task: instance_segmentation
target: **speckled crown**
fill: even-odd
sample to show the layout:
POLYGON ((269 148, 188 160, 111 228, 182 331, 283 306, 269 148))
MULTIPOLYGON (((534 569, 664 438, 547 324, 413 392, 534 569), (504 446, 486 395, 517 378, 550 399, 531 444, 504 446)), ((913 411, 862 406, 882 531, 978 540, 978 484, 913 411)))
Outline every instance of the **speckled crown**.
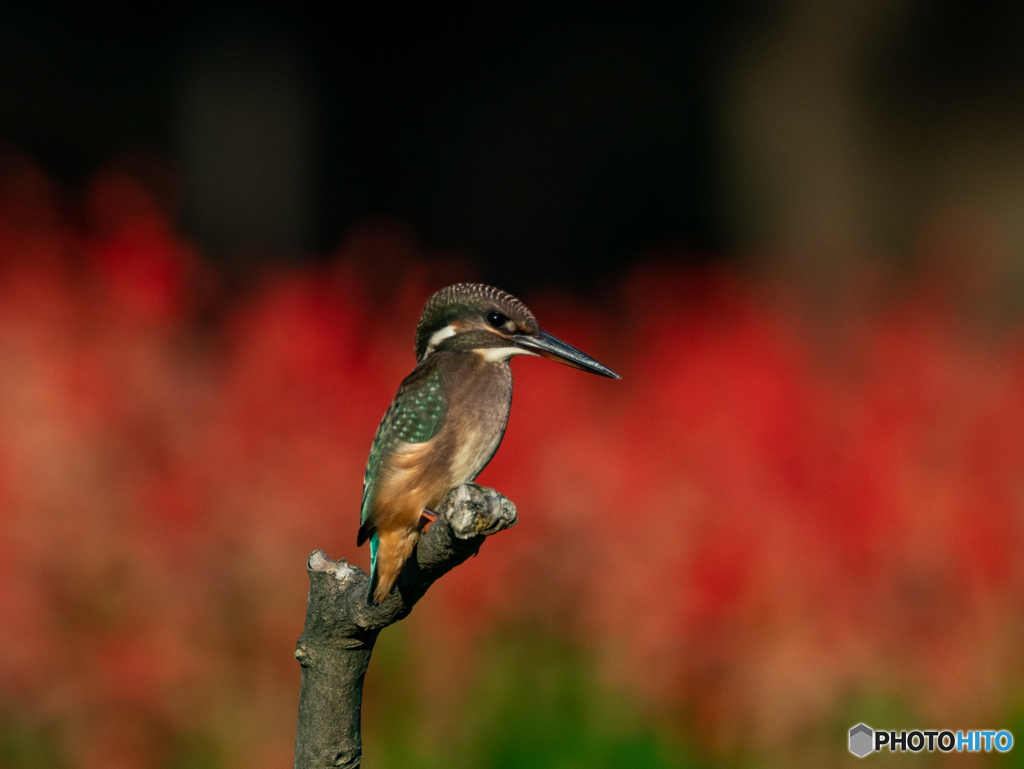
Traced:
POLYGON ((443 288, 431 296, 426 303, 417 326, 415 338, 417 359, 421 357, 426 350, 431 335, 455 318, 468 312, 497 311, 511 318, 521 325, 531 327, 537 327, 536 319, 527 307, 517 298, 506 292, 488 285, 471 283, 460 283, 443 288))

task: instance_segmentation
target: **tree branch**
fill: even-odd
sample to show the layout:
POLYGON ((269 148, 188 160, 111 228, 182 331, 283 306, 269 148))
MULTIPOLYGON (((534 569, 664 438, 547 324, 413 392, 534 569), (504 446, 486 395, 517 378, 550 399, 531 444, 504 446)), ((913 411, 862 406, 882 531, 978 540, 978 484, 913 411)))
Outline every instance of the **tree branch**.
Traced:
POLYGON ((341 767, 352 769, 361 765, 361 704, 364 678, 378 633, 384 628, 406 617, 434 581, 479 551, 485 537, 512 526, 518 517, 514 503, 492 489, 467 483, 452 490, 441 504, 437 521, 432 524, 405 565, 389 597, 380 605, 367 604, 368 574, 342 560, 334 563, 319 549, 310 555, 306 566, 310 582, 304 631, 298 640, 295 655, 301 666, 301 683, 294 769, 322 769, 341 767))

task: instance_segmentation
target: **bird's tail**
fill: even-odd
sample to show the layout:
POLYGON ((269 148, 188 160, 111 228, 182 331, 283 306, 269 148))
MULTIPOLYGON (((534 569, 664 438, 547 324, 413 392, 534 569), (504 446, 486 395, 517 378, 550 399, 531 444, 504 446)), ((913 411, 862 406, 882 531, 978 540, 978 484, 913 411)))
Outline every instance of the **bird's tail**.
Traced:
POLYGON ((399 575, 404 564, 411 554, 419 538, 419 532, 415 530, 388 530, 382 531, 378 529, 370 538, 371 565, 369 589, 367 599, 369 604, 380 604, 386 599, 399 575))
POLYGON ((377 557, 379 546, 379 538, 375 531, 370 538, 370 555, 371 559, 369 588, 367 598, 367 603, 376 603, 373 598, 378 583, 377 557))

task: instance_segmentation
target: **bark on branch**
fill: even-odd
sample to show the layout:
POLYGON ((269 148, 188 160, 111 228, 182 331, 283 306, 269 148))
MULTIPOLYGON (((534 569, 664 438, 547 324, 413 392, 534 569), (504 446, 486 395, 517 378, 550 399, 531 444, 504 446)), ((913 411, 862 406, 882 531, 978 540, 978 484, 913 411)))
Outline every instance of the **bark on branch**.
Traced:
POLYGON ((380 606, 367 604, 368 574, 342 560, 333 562, 319 549, 310 555, 306 566, 310 581, 304 630, 294 653, 301 666, 301 684, 294 769, 359 768, 362 756, 360 724, 363 683, 376 638, 382 629, 406 617, 435 580, 479 551, 485 537, 512 526, 518 517, 514 504, 495 490, 467 483, 452 490, 440 506, 438 519, 422 537, 399 577, 394 590, 380 606))

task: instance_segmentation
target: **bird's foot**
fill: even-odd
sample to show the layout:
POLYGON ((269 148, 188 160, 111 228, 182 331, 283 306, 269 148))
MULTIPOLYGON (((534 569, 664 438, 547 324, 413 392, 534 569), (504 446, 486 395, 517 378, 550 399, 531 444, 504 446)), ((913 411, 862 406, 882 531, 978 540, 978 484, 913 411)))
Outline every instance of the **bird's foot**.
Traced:
POLYGON ((426 508, 421 512, 420 527, 421 525, 421 533, 426 533, 429 529, 430 525, 436 521, 438 517, 438 513, 426 508))

